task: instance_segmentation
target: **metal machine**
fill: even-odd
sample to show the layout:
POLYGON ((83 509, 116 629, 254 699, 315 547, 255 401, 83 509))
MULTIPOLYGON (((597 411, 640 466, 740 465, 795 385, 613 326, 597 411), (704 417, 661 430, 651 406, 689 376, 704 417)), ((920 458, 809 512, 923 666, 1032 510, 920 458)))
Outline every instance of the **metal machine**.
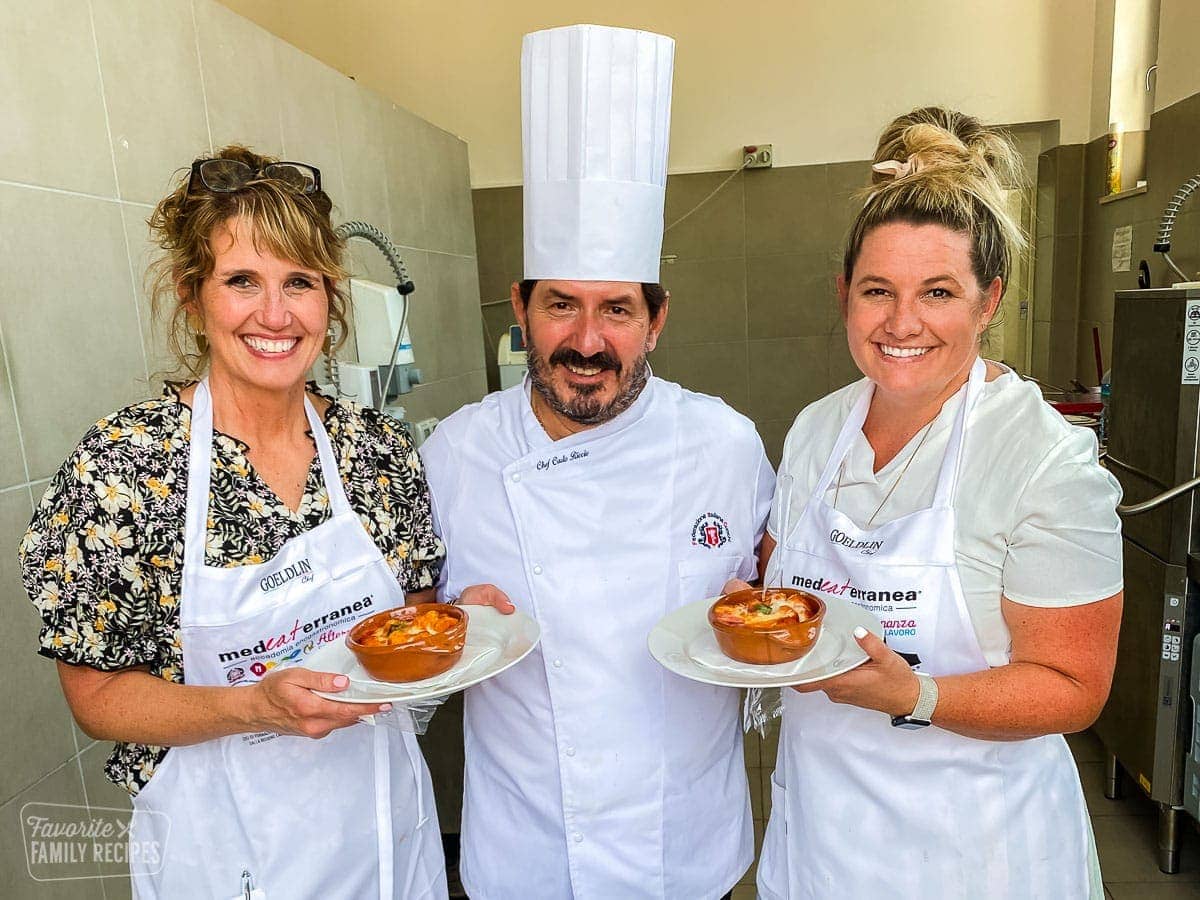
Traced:
MULTIPOLYGON (((1111 697, 1094 728, 1109 753, 1107 796, 1114 799, 1121 790, 1122 769, 1160 806, 1159 869, 1170 874, 1179 871, 1180 826, 1186 798, 1185 766, 1189 757, 1200 753, 1193 739, 1196 723, 1191 653, 1200 625, 1200 494, 1200 372, 1200 288, 1179 288, 1117 292, 1115 305, 1112 386, 1108 415, 1108 465, 1125 490, 1122 507, 1125 580, 1125 603, 1111 697)), ((1191 778, 1200 782, 1200 754, 1193 763, 1191 778)), ((1195 815, 1197 799, 1190 804, 1195 815)))

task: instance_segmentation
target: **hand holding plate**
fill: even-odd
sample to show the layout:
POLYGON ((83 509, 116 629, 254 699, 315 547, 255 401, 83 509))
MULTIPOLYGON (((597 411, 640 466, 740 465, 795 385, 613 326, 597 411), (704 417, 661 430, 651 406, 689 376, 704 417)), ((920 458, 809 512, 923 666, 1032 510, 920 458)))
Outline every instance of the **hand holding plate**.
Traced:
POLYGON ((254 687, 233 689, 245 693, 251 704, 247 718, 248 732, 261 730, 320 739, 337 729, 356 724, 361 716, 390 711, 391 703, 384 703, 365 706, 339 703, 316 696, 314 690, 333 692, 344 690, 350 683, 345 675, 294 667, 270 672, 254 687))
POLYGON ((752 586, 747 582, 736 578, 727 581, 721 591, 721 595, 725 595, 739 591, 752 589, 752 586))
POLYGON ((491 584, 479 584, 470 586, 464 589, 458 600, 458 605, 471 605, 492 606, 499 612, 507 615, 515 612, 515 607, 504 592, 496 586, 491 584))
POLYGON ((907 715, 914 710, 919 691, 918 680, 906 660, 888 647, 880 637, 860 626, 854 629, 854 639, 869 657, 865 663, 838 676, 792 687, 798 692, 805 693, 824 691, 831 701, 879 711, 892 716, 907 715))

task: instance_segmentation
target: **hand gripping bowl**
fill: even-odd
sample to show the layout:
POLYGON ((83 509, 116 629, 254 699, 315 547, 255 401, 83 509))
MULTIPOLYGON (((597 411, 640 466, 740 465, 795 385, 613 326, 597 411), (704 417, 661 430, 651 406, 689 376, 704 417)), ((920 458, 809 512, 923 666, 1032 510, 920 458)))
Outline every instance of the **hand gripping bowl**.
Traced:
POLYGON ((366 671, 376 680, 393 683, 423 680, 447 671, 461 659, 466 640, 467 616, 461 608, 439 603, 420 603, 392 609, 373 615, 356 624, 346 637, 346 644, 366 671))
POLYGON ((741 590, 722 596, 709 608, 708 619, 720 648, 725 655, 739 662, 760 665, 768 665, 795 661, 806 655, 816 643, 826 610, 825 604, 819 597, 791 588, 775 588, 764 591, 760 589, 741 590))

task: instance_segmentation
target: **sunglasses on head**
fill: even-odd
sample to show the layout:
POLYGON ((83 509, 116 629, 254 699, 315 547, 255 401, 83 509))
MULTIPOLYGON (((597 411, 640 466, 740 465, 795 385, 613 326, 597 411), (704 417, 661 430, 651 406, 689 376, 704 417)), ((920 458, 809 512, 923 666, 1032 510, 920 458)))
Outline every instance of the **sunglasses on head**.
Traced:
POLYGON ((217 158, 213 159, 200 159, 193 162, 188 187, 189 194, 200 184, 212 192, 220 193, 235 192, 256 179, 267 178, 283 182, 294 190, 307 194, 312 194, 321 191, 320 171, 315 167, 304 163, 285 161, 270 163, 257 170, 246 163, 239 160, 217 158))

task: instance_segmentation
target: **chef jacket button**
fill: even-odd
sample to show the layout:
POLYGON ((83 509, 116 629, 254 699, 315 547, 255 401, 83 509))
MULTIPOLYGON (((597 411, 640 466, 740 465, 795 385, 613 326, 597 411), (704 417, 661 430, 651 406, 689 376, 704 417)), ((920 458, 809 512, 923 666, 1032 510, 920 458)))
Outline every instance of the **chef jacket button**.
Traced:
POLYGON ((533 568, 533 572, 536 576, 542 574, 543 568, 539 565, 535 565, 533 568))
POLYGON ((512 482, 516 483, 521 481, 521 477, 520 473, 514 473, 511 477, 512 482))
POLYGON ((576 832, 572 834, 573 841, 580 844, 583 840, 583 836, 580 832, 576 832))
POLYGON ((556 659, 552 661, 555 668, 561 668, 563 664, 561 659, 556 659))
POLYGON ((576 752, 574 747, 569 747, 565 749, 566 756, 570 757, 574 757, 576 752))

